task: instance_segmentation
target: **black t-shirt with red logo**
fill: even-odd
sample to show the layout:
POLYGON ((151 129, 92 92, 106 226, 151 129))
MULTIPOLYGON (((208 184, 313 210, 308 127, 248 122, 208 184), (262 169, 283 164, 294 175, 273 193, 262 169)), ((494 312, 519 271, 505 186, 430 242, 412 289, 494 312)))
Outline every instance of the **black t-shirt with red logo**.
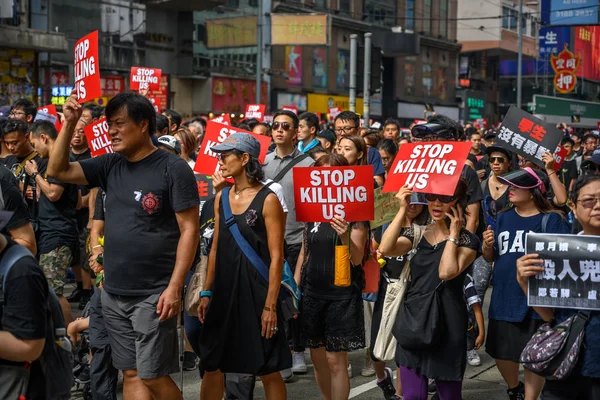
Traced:
POLYGON ((167 287, 174 269, 180 233, 175 213, 200 205, 194 176, 192 171, 184 160, 163 150, 159 149, 140 161, 131 163, 124 157, 117 153, 105 155, 80 162, 82 168, 90 187, 100 187, 106 192, 105 209, 110 211, 105 214, 105 236, 104 259, 105 279, 104 288, 108 293, 127 296, 148 295, 159 293, 167 287))

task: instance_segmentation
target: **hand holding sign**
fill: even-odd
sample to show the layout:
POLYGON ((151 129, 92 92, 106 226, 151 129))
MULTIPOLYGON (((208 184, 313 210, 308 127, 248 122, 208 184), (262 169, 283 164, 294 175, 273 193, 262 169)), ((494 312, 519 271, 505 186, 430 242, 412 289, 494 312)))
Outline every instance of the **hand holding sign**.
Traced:
POLYGON ((330 222, 331 227, 337 232, 341 240, 344 245, 348 244, 348 235, 349 223, 347 222, 342 218, 338 216, 334 216, 330 222))
POLYGON ((76 124, 80 118, 83 110, 82 105, 78 102, 77 91, 73 90, 70 96, 67 100, 63 105, 63 116, 66 123, 76 124))
POLYGON ((410 197, 412 194, 412 189, 406 185, 404 185, 399 191, 396 195, 400 208, 405 208, 406 210, 409 206, 409 201, 410 197))

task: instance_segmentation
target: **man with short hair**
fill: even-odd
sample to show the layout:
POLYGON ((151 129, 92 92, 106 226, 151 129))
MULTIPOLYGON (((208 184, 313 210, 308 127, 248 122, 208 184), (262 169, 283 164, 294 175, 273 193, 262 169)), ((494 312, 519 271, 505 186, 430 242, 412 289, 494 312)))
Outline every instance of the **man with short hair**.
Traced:
POLYGON ((584 152, 591 151, 595 151, 597 147, 598 143, 598 137, 591 133, 587 134, 583 137, 583 144, 584 152))
POLYGON ((573 151, 576 155, 578 157, 582 155, 583 151, 582 141, 583 137, 583 133, 576 131, 570 135, 571 139, 573 139, 574 142, 573 151))
POLYGON ((162 115, 166 116, 168 118, 169 122, 170 131, 171 133, 175 133, 180 128, 182 120, 182 118, 180 114, 173 110, 168 109, 164 109, 166 110, 163 110, 162 115))
POLYGON ((170 122, 168 118, 164 115, 160 114, 156 114, 156 135, 158 139, 162 136, 166 135, 170 135, 170 122))
POLYGON ((565 159, 558 172, 558 176, 561 181, 569 193, 571 191, 574 184, 577 179, 579 174, 579 170, 578 165, 581 166, 581 157, 578 161, 578 157, 574 151, 574 140, 567 136, 566 136, 561 140, 560 144, 567 152, 565 159))
MULTIPOLYGON (((272 136, 276 147, 274 151, 266 156, 264 164, 265 177, 274 180, 281 171, 292 162, 297 162, 294 166, 312 166, 315 162, 293 144, 298 132, 299 122, 298 116, 291 111, 283 110, 275 113, 272 126, 272 136), (301 160, 297 161, 301 156, 301 160)), ((283 191, 288 210, 286 222, 285 243, 285 250, 286 258, 292 270, 295 270, 302 244, 304 223, 296 221, 296 213, 294 193, 293 172, 291 167, 280 180, 276 181, 283 187, 283 191)), ((297 373, 305 373, 307 369, 304 357, 305 344, 301 334, 299 320, 291 320, 288 337, 292 342, 293 352, 293 366, 292 371, 282 371, 282 375, 286 381, 293 377, 293 370, 297 373)))
POLYGON ((385 121, 383 129, 383 135, 385 139, 392 139, 397 145, 398 143, 400 132, 400 127, 398 121, 397 121, 393 119, 390 119, 385 121))
POLYGON ((298 140, 298 148, 302 153, 307 153, 319 144, 319 142, 316 138, 319 128, 319 119, 316 114, 309 112, 305 112, 300 114, 298 118, 299 119, 298 134, 297 138, 298 140))
POLYGON ((40 120, 31 125, 31 141, 39 154, 44 160, 38 164, 35 160, 29 160, 25 166, 27 173, 35 182, 40 191, 39 206, 39 242, 40 264, 48 281, 49 287, 54 290, 60 301, 67 326, 72 320, 71 308, 63 294, 69 268, 74 259, 74 255, 78 248, 79 240, 79 233, 77 228, 76 211, 78 200, 78 189, 76 185, 62 183, 46 175, 47 159, 55 143, 58 133, 54 125, 48 121, 40 120))
POLYGON ((83 110, 81 118, 85 123, 86 125, 98 120, 99 118, 99 114, 100 114, 97 110, 98 106, 96 104, 92 103, 88 103, 83 106, 83 110))
POLYGON ((467 138, 471 145, 470 153, 476 156, 481 155, 482 155, 481 146, 481 136, 479 132, 474 128, 469 128, 467 131, 467 138))
MULTIPOLYGON (((351 111, 344 111, 335 117, 334 124, 338 142, 344 136, 359 135, 360 119, 358 115, 351 111)), ((374 178, 380 188, 384 183, 385 170, 378 150, 373 147, 369 147, 367 152, 368 164, 374 166, 374 178)))
POLYGON ((13 103, 9 116, 9 118, 22 120, 28 124, 26 125, 31 125, 35 119, 37 112, 37 108, 34 103, 24 97, 23 99, 20 99, 13 103))
POLYGON ((317 136, 317 139, 328 154, 331 154, 334 150, 337 141, 336 134, 332 131, 328 129, 324 129, 319 132, 317 136))
POLYGON ((152 104, 146 97, 133 93, 120 93, 109 101, 105 111, 114 152, 79 162, 69 162, 69 146, 75 125, 81 114, 81 108, 74 90, 63 107, 65 122, 51 153, 48 168, 48 175, 64 182, 100 187, 106 192, 105 236, 110 239, 105 242, 103 263, 105 276, 101 299, 115 367, 123 371, 126 398, 182 399, 181 392, 169 375, 179 370, 178 359, 177 316, 181 309, 182 290, 185 278, 192 264, 199 241, 199 199, 193 172, 183 159, 164 151, 160 151, 153 145, 151 137, 155 132, 156 113, 152 104))
POLYGON ((271 137, 271 128, 267 123, 259 122, 253 127, 252 132, 263 136, 271 137))

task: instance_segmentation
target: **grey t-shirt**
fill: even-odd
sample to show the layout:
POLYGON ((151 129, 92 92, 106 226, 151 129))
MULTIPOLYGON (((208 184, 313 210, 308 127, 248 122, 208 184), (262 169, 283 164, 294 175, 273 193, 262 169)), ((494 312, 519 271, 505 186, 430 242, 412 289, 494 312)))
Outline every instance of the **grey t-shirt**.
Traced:
MULTIPOLYGON (((278 183, 282 186, 288 210, 286 225, 285 239, 287 244, 296 244, 301 243, 303 235, 304 223, 296 221, 296 212, 294 198, 294 192, 292 167, 278 183)), ((264 170, 266 178, 270 179, 274 179, 280 171, 294 159, 304 154, 296 148, 291 154, 281 158, 277 154, 277 150, 267 155, 264 164, 264 170)), ((309 157, 298 163, 295 167, 303 167, 314 165, 314 160, 309 157)))

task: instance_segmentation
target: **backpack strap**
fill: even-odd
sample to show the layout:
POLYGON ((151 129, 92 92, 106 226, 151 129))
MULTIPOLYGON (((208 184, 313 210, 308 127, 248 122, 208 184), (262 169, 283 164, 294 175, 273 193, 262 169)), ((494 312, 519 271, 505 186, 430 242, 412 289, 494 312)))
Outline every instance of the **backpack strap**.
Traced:
POLYGON ((547 233, 547 228, 551 213, 545 213, 543 216, 541 225, 542 232, 540 233, 547 233))
POLYGON ((295 158, 280 171, 273 179, 274 182, 278 182, 295 166, 304 160, 310 157, 308 154, 305 153, 295 158))
POLYGON ((0 310, 4 304, 4 289, 6 286, 7 279, 10 269, 19 261, 23 258, 28 256, 33 258, 35 261, 35 258, 29 250, 23 246, 16 244, 8 248, 0 260, 0 310))

